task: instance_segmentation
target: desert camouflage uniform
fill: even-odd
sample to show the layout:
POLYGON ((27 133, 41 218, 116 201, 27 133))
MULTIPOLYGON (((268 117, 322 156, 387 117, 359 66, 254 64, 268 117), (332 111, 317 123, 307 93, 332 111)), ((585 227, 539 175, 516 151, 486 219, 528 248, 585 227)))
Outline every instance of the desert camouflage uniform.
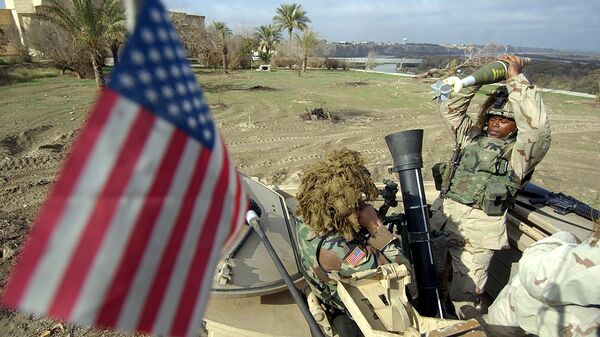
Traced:
POLYGON ((336 291, 337 280, 350 277, 353 273, 370 269, 375 269, 379 265, 391 262, 411 266, 403 254, 399 240, 388 231, 385 227, 381 226, 376 234, 371 236, 366 246, 358 240, 348 241, 341 237, 333 235, 324 237, 320 237, 299 219, 296 228, 301 264, 308 283, 323 303, 344 311, 344 306, 336 291), (357 248, 364 252, 364 256, 353 263, 346 257, 357 248), (317 261, 317 251, 321 243, 319 258, 317 261), (327 270, 322 266, 328 266, 327 270))
POLYGON ((559 232, 535 243, 525 251, 519 263, 519 270, 500 293, 484 318, 494 336, 522 336, 529 333, 544 337, 566 336, 571 337, 600 337, 600 247, 590 238, 579 244, 572 234, 565 232, 559 232))
MULTIPOLYGON (((490 216, 480 209, 453 200, 446 197, 443 201, 444 217, 433 217, 432 222, 433 228, 445 226, 445 231, 450 234, 443 243, 438 242, 435 246, 443 251, 447 250, 451 257, 453 270, 453 280, 450 290, 450 296, 457 309, 466 304, 477 306, 487 280, 487 270, 494 251, 508 247, 508 241, 505 223, 507 213, 497 216, 490 216), (443 219, 444 224, 436 223, 436 219, 443 219)), ((513 112, 518 131, 515 142, 511 144, 509 163, 511 179, 518 182, 529 175, 546 154, 550 144, 550 128, 545 109, 539 92, 536 87, 530 85, 524 75, 520 74, 508 80, 506 84, 509 93, 508 104, 513 112)), ((472 120, 466 113, 468 106, 480 87, 468 87, 441 105, 441 114, 463 149, 475 143, 482 137, 472 120)), ((437 253, 438 260, 445 261, 445 255, 437 253)))

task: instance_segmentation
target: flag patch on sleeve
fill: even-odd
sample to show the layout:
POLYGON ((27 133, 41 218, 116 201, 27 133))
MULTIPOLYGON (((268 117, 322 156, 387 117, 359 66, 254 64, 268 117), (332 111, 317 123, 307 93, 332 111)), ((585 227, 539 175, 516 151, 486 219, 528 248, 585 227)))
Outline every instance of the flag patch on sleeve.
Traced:
POLYGON ((366 257, 367 256, 366 252, 359 247, 355 247, 344 259, 345 262, 353 267, 355 267, 359 265, 366 257))

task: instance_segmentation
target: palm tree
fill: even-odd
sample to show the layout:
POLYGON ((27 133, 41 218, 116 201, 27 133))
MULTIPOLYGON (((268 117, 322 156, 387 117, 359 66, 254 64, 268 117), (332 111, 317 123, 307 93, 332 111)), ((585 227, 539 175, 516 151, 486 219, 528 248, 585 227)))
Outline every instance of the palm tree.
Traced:
POLYGON ((311 56, 314 50, 319 43, 319 38, 318 34, 309 28, 307 28, 303 31, 303 35, 302 37, 296 34, 296 38, 301 46, 303 54, 303 61, 302 68, 305 73, 307 69, 307 65, 308 57, 311 56))
POLYGON ((281 32, 272 25, 270 24, 268 25, 262 25, 256 28, 255 36, 259 43, 259 50, 261 55, 265 55, 267 63, 271 53, 275 46, 275 44, 281 40, 281 32))
POLYGON ((227 46, 227 37, 232 34, 232 30, 223 22, 217 22, 212 22, 211 27, 213 29, 218 33, 221 44, 221 48, 223 61, 223 66, 224 72, 227 72, 228 67, 227 60, 228 49, 227 46))
POLYGON ((311 21, 306 15, 306 11, 302 9, 301 5, 293 3, 294 4, 281 4, 279 8, 276 9, 277 15, 273 16, 273 21, 275 25, 278 29, 286 29, 288 33, 290 49, 291 53, 292 45, 292 32, 294 29, 298 29, 302 31, 307 28, 307 23, 310 23, 311 21))
POLYGON ((126 30, 125 14, 120 4, 120 1, 109 1, 106 10, 106 16, 109 21, 108 30, 106 34, 107 45, 113 55, 114 65, 118 65, 119 59, 118 50, 125 40, 126 30))
POLYGON ((106 38, 112 22, 107 16, 108 8, 112 8, 119 0, 72 0, 72 6, 64 5, 64 1, 58 0, 49 0, 49 3, 41 17, 61 27, 73 37, 78 42, 85 47, 89 55, 94 71, 95 78, 99 87, 104 86, 105 82, 104 76, 102 70, 98 61, 106 44, 106 38))

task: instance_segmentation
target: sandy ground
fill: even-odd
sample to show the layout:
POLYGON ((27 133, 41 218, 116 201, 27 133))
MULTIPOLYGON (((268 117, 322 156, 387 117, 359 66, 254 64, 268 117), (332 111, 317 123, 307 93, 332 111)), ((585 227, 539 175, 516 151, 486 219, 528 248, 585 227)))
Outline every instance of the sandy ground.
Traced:
MULTIPOLYGON (((240 171, 271 184, 293 184, 298 182, 301 169, 330 151, 342 147, 358 150, 368 158, 368 166, 376 180, 396 179, 386 171, 392 163, 383 137, 393 132, 416 127, 425 129, 425 143, 423 153, 425 162, 424 177, 430 179, 429 167, 435 162, 444 160, 450 154, 451 137, 440 121, 434 103, 429 100, 427 83, 400 82, 395 78, 374 77, 360 82, 338 82, 339 91, 356 90, 356 98, 350 97, 347 104, 329 110, 339 118, 339 122, 303 120, 300 116, 305 107, 322 98, 300 92, 285 98, 290 109, 282 111, 273 106, 272 99, 279 92, 261 86, 254 92, 244 91, 253 95, 252 104, 241 114, 240 107, 229 101, 227 94, 239 89, 218 86, 219 77, 207 80, 206 92, 216 121, 240 171), (379 87, 392 93, 400 87, 406 95, 416 96, 416 102, 409 108, 403 107, 401 98, 390 97, 390 109, 379 107, 365 108, 370 102, 364 102, 360 108, 352 100, 366 99, 358 95, 361 86, 379 87)), ((81 126, 94 96, 95 89, 90 81, 75 85, 47 80, 38 86, 17 86, 2 89, 0 99, 0 213, 0 279, 4 282, 16 253, 23 242, 38 209, 54 179, 71 143, 81 126), (53 102, 59 102, 58 108, 46 109, 53 102)), ((537 170, 534 181, 556 190, 561 189, 591 202, 598 201, 600 187, 596 169, 600 159, 600 108, 590 100, 560 97, 548 96, 547 104, 553 127, 553 146, 547 158, 537 170)), ((0 336, 38 336, 51 327, 54 322, 4 310, 0 312, 0 336)), ((132 336, 80 327, 73 330, 55 330, 53 336, 132 336)))

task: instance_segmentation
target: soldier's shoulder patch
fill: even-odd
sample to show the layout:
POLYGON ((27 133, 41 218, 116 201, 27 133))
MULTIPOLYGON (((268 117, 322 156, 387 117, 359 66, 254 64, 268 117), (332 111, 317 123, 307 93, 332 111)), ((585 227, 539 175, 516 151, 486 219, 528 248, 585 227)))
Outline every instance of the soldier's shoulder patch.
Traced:
POLYGON ((344 259, 345 262, 353 267, 355 267, 359 265, 367 257, 367 253, 362 249, 357 246, 345 256, 344 259))

